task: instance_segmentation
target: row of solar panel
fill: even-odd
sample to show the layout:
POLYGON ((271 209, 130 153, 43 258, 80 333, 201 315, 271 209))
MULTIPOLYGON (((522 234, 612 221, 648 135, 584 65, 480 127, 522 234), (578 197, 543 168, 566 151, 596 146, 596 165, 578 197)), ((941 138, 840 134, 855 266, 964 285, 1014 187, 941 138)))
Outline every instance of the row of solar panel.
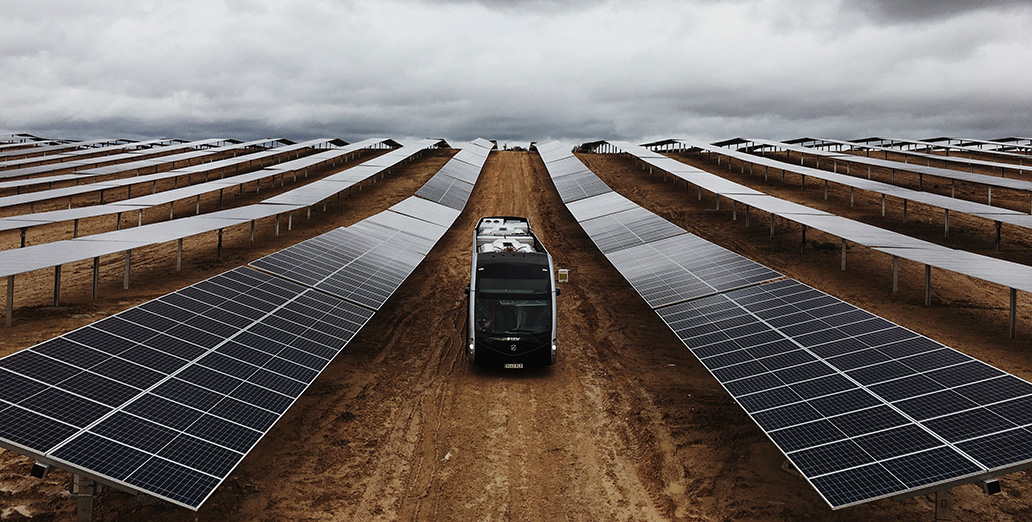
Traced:
POLYGON ((0 360, 0 437, 34 454, 150 492, 193 508, 200 504, 373 314, 371 310, 251 269, 237 268, 33 347, 0 360))
POLYGON ((414 269, 458 215, 460 211, 413 197, 351 227, 334 230, 253 263, 264 271, 240 267, 0 359, 0 445, 54 463, 66 469, 197 509, 414 269))
POLYGON ((571 213, 600 250, 653 308, 778 278, 780 274, 730 251, 701 239, 613 191, 564 147, 543 152, 542 157, 557 189, 571 213))
POLYGON ((949 481, 961 480, 1000 471, 1032 458, 1032 384, 793 280, 784 280, 657 309, 658 314, 831 504, 838 507, 949 481))
POLYGON ((568 207, 599 247, 657 313, 778 446, 834 509, 948 482, 964 481, 1029 464, 1032 460, 1032 384, 793 280, 771 281, 777 273, 684 231, 613 193, 570 203, 568 207))

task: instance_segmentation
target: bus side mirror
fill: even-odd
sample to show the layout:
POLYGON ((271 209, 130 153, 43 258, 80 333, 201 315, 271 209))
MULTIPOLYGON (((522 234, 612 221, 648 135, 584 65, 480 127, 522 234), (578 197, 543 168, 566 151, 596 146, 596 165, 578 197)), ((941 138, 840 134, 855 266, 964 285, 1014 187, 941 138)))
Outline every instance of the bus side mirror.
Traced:
POLYGON ((561 293, 561 289, 557 288, 556 287, 555 294, 558 297, 561 293))
POLYGON ((470 287, 468 286, 464 288, 464 293, 468 296, 470 293, 470 287))

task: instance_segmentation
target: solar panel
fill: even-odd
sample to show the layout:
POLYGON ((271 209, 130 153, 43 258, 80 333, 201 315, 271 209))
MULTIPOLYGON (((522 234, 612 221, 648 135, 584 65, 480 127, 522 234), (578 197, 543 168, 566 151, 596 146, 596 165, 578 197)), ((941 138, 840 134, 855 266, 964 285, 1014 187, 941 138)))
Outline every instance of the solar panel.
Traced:
POLYGON ((1027 413, 1010 414, 1009 404, 1032 404, 1031 384, 794 280, 787 280, 743 289, 658 309, 659 315, 781 449, 833 508, 904 493, 946 481, 961 481, 992 471, 1032 462, 1032 445, 1002 449, 997 436, 1022 441, 1032 420, 1027 413))
POLYGON ((440 226, 386 210, 350 227, 336 230, 274 253, 252 262, 252 266, 377 310, 402 283, 434 245, 446 229, 440 226), (398 230, 396 226, 406 227, 406 231, 398 230))
POLYGON ((683 229, 656 215, 640 207, 636 207, 631 209, 581 222, 581 226, 604 254, 685 233, 683 229))
POLYGON ((567 207, 578 222, 582 222, 591 219, 605 215, 631 209, 638 206, 636 203, 615 192, 611 191, 602 194, 568 203, 567 207))
POLYGON ((610 253, 606 256, 642 297, 654 308, 779 278, 780 274, 766 267, 707 241, 692 234, 683 234, 610 253))
POLYGON ((416 192, 416 195, 423 198, 449 207, 458 210, 464 208, 470 194, 472 193, 473 185, 464 181, 454 178, 445 174, 438 173, 433 177, 416 192))
POLYGON ((427 239, 435 243, 444 233, 447 229, 443 226, 403 214, 389 211, 384 211, 369 217, 364 221, 370 223, 378 224, 387 228, 406 232, 406 233, 427 239))
POLYGON ((584 170, 579 172, 557 178, 553 178, 553 182, 564 203, 568 203, 589 197, 612 191, 609 187, 590 171, 584 170))
POLYGON ((210 494, 373 314, 371 310, 251 269, 237 268, 4 358, 0 362, 0 439, 4 445, 42 456, 55 463, 196 509, 210 494))
POLYGON ((315 285, 318 289, 378 310, 422 260, 425 254, 421 254, 408 244, 418 239, 406 234, 400 234, 391 240, 379 245, 347 266, 346 269, 341 269, 315 285))
POLYGON ((453 161, 449 161, 438 173, 452 177, 470 184, 475 184, 478 178, 486 156, 476 156, 468 157, 464 155, 465 150, 460 152, 453 157, 453 161))
POLYGON ((404 200, 393 206, 389 210, 436 224, 447 228, 455 221, 461 212, 453 208, 413 196, 404 200))
MULTIPOLYGON (((597 202, 567 204, 590 237, 676 334, 833 508, 963 483, 1009 471, 1026 468, 1032 464, 1032 384, 794 280, 769 281, 779 274, 681 230, 638 206, 608 214, 600 196, 597 202)), ((551 171, 555 158, 542 156, 554 179, 564 179, 551 171)), ((546 150, 563 150, 559 144, 545 144, 546 150)))

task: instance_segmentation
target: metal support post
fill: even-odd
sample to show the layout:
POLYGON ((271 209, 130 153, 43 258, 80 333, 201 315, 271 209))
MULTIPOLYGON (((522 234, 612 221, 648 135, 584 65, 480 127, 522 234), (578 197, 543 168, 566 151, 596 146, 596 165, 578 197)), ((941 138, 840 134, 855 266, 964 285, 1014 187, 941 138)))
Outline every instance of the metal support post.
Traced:
POLYGON ((78 236, 78 231, 79 219, 77 218, 73 220, 73 238, 77 238, 78 236))
POLYGON ((824 200, 828 200, 828 182, 829 181, 825 180, 824 185, 824 200))
POLYGON ((1016 337, 1016 319, 1017 297, 1017 290, 1014 288, 1010 288, 1010 322, 1009 335, 1012 339, 1016 337))
POLYGON ((288 231, 291 231, 292 229, 292 212, 288 212, 288 231))
POLYGON ((54 284, 53 305, 55 307, 59 306, 60 294, 61 269, 61 265, 56 265, 55 268, 54 284))
POLYGON ((250 225, 249 246, 253 246, 254 242, 254 238, 255 220, 250 220, 250 225))
POLYGON ((945 209, 944 229, 944 233, 945 237, 949 237, 949 209, 945 209))
POLYGON ((78 475, 73 475, 73 494, 77 499, 77 522, 92 522, 94 498, 96 485, 93 481, 78 475))
POLYGON ((182 268, 183 248, 183 238, 179 238, 177 242, 177 259, 176 272, 180 272, 182 268))
POLYGON ((138 226, 142 226, 142 215, 143 211, 141 208, 138 212, 138 226))
POLYGON ((940 522, 953 521, 953 510, 954 502, 952 494, 950 490, 944 490, 935 492, 935 521, 940 522))
POLYGON ((854 208, 854 187, 850 187, 850 208, 854 208))
POLYGON ((116 215, 116 230, 120 230, 121 228, 121 212, 117 212, 116 215))
POLYGON ((98 297, 99 283, 99 256, 93 258, 92 298, 92 299, 96 299, 98 297))
POLYGON ((770 236, 772 240, 775 238, 775 215, 772 213, 770 216, 770 236))
POLYGON ((217 257, 221 258, 223 250, 223 228, 218 229, 217 252, 217 257))
POLYGON ((805 254, 806 238, 807 227, 808 226, 804 225, 802 226, 802 230, 801 237, 802 235, 801 246, 801 251, 800 249, 801 254, 805 254))
POLYGON ((200 196, 199 194, 196 198, 195 215, 198 215, 200 211, 200 196))
POLYGON ((174 219, 174 206, 175 202, 173 201, 171 202, 170 203, 170 209, 169 218, 170 220, 174 219))
POLYGON ((5 311, 6 319, 5 317, 7 327, 11 327, 13 323, 14 286, 14 282, 15 276, 10 274, 7 278, 7 295, 5 311))
POLYGON ((841 239, 841 270, 844 271, 846 270, 846 261, 847 243, 845 239, 841 239))
POLYGON ((995 221, 996 236, 995 239, 995 250, 999 251, 1001 247, 1001 233, 1002 221, 995 221))
POLYGON ((991 206, 992 204, 992 186, 988 187, 988 206, 991 206))
POLYGON ((130 276, 131 256, 131 249, 127 249, 125 252, 125 261, 124 274, 123 289, 128 289, 129 287, 130 276))
POLYGON ((27 227, 21 227, 20 230, 20 248, 24 248, 26 245, 26 239, 27 227))
POLYGON ((899 263, 898 256, 892 255, 892 293, 894 294, 898 293, 898 285, 899 263))
POLYGON ((747 204, 745 207, 745 227, 749 227, 750 223, 749 214, 749 210, 750 208, 747 204))
POLYGON ((907 207, 908 202, 905 198, 903 201, 903 209, 902 207, 903 215, 903 223, 906 224, 907 222, 907 207))
MULTIPOLYGON (((737 221, 737 201, 732 200, 733 212, 733 221, 737 221)), ((718 199, 719 201, 719 196, 718 199)))
POLYGON ((927 264, 925 266, 925 306, 931 306, 931 266, 927 264))

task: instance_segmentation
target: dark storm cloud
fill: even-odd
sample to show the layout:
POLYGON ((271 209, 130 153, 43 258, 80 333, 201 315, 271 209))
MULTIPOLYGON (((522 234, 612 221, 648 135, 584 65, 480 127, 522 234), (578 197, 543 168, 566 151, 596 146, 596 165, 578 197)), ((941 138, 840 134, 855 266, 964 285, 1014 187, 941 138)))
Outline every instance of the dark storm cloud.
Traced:
POLYGON ((715 140, 738 135, 785 137, 813 134, 838 136, 956 134, 980 135, 1029 134, 1025 106, 1032 87, 1032 72, 1021 65, 1032 62, 1032 10, 1023 3, 997 2, 987 6, 945 2, 912 10, 876 0, 843 3, 790 0, 727 0, 612 2, 529 0, 521 2, 482 0, 311 1, 295 4, 249 0, 162 2, 28 2, 7 2, 0 23, 0 127, 59 137, 230 137, 244 139, 279 136, 295 139, 329 136, 354 140, 369 136, 406 137, 433 136, 462 141, 480 136, 510 140, 683 137, 715 140))
POLYGON ((894 23, 902 23, 919 22, 961 15, 972 12, 988 10, 1005 10, 1016 7, 1028 6, 1027 0, 878 0, 855 0, 846 4, 850 8, 864 12, 883 22, 894 23))

